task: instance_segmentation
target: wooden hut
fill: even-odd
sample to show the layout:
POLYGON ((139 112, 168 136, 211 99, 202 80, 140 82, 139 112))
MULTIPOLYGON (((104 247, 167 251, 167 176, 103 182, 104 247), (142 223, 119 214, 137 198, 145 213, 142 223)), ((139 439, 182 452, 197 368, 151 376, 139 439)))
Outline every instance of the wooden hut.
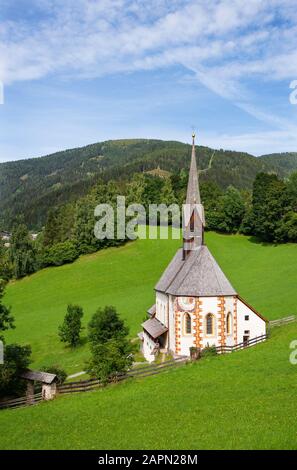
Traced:
POLYGON ((29 403, 34 396, 34 386, 35 382, 41 383, 42 389, 42 400, 49 400, 53 399, 56 395, 57 391, 57 384, 58 378, 56 374, 49 373, 40 371, 35 371, 28 369, 21 374, 21 378, 25 379, 27 382, 27 398, 29 403))

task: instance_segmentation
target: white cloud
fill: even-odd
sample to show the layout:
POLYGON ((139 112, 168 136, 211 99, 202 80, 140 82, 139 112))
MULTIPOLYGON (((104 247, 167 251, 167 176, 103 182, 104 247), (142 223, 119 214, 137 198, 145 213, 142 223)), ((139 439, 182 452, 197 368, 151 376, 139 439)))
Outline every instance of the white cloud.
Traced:
MULTIPOLYGON (((291 137, 296 131, 296 127, 258 108, 246 84, 251 77, 260 81, 275 80, 292 80, 297 78, 297 13, 295 0, 215 0, 208 2, 200 0, 85 0, 28 0, 32 11, 39 13, 29 19, 25 17, 15 20, 9 18, 0 25, 0 80, 7 84, 17 81, 37 79, 52 74, 73 77, 95 77, 109 74, 168 67, 174 65, 181 65, 192 72, 198 81, 215 93, 229 100, 254 117, 276 127, 281 134, 274 134, 275 138, 285 139, 287 132, 291 137)), ((251 139, 250 135, 240 137, 241 143, 251 139)), ((253 136, 259 144, 265 135, 253 136)), ((11 0, 10 5, 15 3, 17 8, 17 1, 11 0)), ((240 141, 235 137, 235 143, 240 141)))
POLYGON ((284 148, 288 152, 296 152, 297 146, 297 133, 294 133, 286 131, 268 131, 266 132, 244 133, 235 135, 233 134, 204 134, 202 138, 202 145, 207 145, 213 148, 220 148, 246 152, 257 156, 272 153, 284 152, 284 148))
MULTIPOLYGON (((75 74, 80 73, 91 76, 137 69, 143 67, 166 66, 174 63, 203 68, 207 71, 218 71, 225 76, 226 81, 234 75, 237 79, 243 74, 264 74, 270 71, 282 78, 296 72, 295 42, 297 23, 293 7, 294 1, 274 0, 251 0, 247 2, 236 0, 215 0, 209 4, 203 1, 129 0, 75 0, 43 0, 42 7, 47 14, 33 24, 25 19, 13 22, 11 19, 3 24, 0 30, 0 78, 5 82, 38 78, 53 72, 75 74), (282 25, 276 23, 275 17, 287 22, 282 25), (212 54, 217 48, 217 54, 212 54)), ((40 11, 40 3, 31 0, 32 10, 37 3, 40 11)))

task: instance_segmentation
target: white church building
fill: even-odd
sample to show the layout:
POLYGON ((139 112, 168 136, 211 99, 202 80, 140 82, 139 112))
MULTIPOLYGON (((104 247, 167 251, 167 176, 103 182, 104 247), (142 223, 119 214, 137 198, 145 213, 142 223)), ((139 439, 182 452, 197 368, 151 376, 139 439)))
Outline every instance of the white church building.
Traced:
POLYGON ((195 152, 195 135, 193 135, 192 154, 184 216, 183 247, 179 249, 165 270, 155 287, 156 297, 156 302, 148 311, 149 319, 142 324, 143 330, 141 336, 143 354, 148 361, 153 361, 160 350, 170 353, 175 357, 182 356, 189 356, 191 347, 202 349, 208 346, 233 346, 241 343, 248 344, 248 341, 266 334, 266 319, 262 316, 241 297, 233 287, 210 252, 204 241, 204 229, 205 225, 203 204, 201 204, 195 152))

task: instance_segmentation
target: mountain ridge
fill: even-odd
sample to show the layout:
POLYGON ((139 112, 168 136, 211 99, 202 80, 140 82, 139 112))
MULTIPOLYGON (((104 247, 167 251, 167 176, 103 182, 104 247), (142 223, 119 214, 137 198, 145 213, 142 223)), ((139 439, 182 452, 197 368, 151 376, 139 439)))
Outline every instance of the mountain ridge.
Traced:
MULTIPOLYGON (((86 194, 93 185, 100 179, 107 180, 114 179, 127 180, 135 173, 141 173, 151 171, 157 168, 176 175, 183 169, 188 170, 190 161, 191 145, 176 141, 165 141, 158 139, 118 139, 99 142, 80 147, 58 151, 52 154, 9 162, 0 163, 0 226, 9 228, 17 215, 22 214, 32 227, 40 227, 44 222, 47 212, 47 208, 70 202, 86 194)), ((198 164, 201 170, 201 181, 215 181, 223 190, 231 184, 239 189, 251 189, 256 174, 262 171, 275 173, 282 178, 287 177, 292 171, 297 170, 297 153, 291 152, 280 154, 273 154, 256 157, 246 152, 241 152, 197 146, 198 164)))

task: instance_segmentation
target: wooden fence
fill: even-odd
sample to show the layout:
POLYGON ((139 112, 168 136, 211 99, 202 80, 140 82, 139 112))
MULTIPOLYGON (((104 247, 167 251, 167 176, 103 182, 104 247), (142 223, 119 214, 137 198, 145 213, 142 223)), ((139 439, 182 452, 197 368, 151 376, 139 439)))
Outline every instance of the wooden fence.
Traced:
MULTIPOLYGON (((129 378, 145 377, 155 375, 160 373, 171 368, 180 364, 183 364, 189 360, 189 358, 184 356, 178 358, 166 361, 158 365, 154 364, 132 369, 126 373, 113 378, 109 380, 109 383, 116 383, 125 380, 129 378)), ((92 379, 88 380, 67 383, 62 385, 58 387, 58 393, 61 394, 73 393, 77 392, 90 391, 102 387, 102 383, 97 379, 92 379)))
POLYGON ((42 393, 38 393, 31 396, 27 396, 1 402, 0 403, 0 409, 13 408, 18 408, 26 406, 31 406, 36 404, 42 401, 42 393))
MULTIPOLYGON (((108 381, 111 383, 115 383, 120 382, 129 378, 146 377, 158 374, 173 367, 191 360, 186 355, 178 358, 169 360, 160 364, 154 364, 132 369, 125 374, 118 376, 108 381)), ((102 387, 102 383, 97 379, 87 380, 67 383, 58 387, 58 394, 65 394, 88 391, 94 390, 102 387)), ((251 339, 249 341, 240 343, 233 346, 219 346, 215 348, 217 353, 220 354, 229 353, 255 345, 266 340, 268 336, 266 335, 262 335, 251 339)))
POLYGON ((231 346, 223 345, 225 346, 217 346, 216 349, 217 353, 219 353, 219 354, 232 352, 252 346, 264 341, 268 338, 268 334, 265 334, 251 339, 247 341, 239 343, 235 345, 231 346))
MULTIPOLYGON (((109 383, 116 383, 131 378, 146 377, 156 375, 191 360, 186 356, 182 356, 175 359, 172 359, 159 364, 155 364, 147 365, 132 369, 125 373, 109 380, 109 383)), ((91 379, 87 380, 66 383, 57 387, 58 394, 65 394, 95 390, 102 387, 102 383, 97 379, 91 379)), ((0 409, 9 408, 16 408, 33 405, 39 403, 42 399, 42 394, 38 393, 29 398, 28 397, 24 397, 0 403, 0 409)), ((215 348, 217 353, 220 354, 229 353, 255 345, 266 340, 269 335, 263 335, 249 340, 249 341, 240 343, 233 346, 219 346, 215 348)))
POLYGON ((269 321, 269 326, 274 327, 274 326, 278 326, 290 323, 296 321, 296 316, 294 315, 290 315, 292 316, 285 317, 280 319, 269 321))

